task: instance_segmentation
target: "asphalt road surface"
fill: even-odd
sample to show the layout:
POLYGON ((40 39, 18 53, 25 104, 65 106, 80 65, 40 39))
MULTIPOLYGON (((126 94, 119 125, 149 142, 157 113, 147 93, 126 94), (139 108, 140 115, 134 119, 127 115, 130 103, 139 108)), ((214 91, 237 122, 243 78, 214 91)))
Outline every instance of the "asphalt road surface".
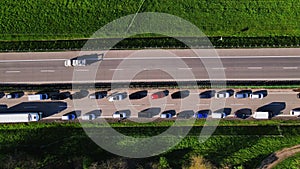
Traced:
POLYGON ((300 80, 300 48, 271 49, 222 49, 214 51, 209 49, 197 50, 147 50, 131 51, 127 50, 119 51, 65 52, 49 52, 27 53, 0 53, 0 75, 1 83, 66 83, 77 82, 81 83, 92 82, 158 81, 173 81, 202 80, 300 80), (64 67, 64 61, 75 57, 84 57, 90 61, 89 65, 81 67, 64 67), (98 56, 96 60, 94 56, 98 56))

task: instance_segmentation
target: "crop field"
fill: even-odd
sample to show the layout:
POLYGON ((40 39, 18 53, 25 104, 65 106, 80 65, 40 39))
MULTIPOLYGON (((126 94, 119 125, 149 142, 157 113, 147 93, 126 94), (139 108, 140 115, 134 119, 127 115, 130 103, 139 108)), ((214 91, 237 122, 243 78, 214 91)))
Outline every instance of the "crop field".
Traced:
MULTIPOLYGON (((192 157, 200 157, 214 166, 218 168, 232 167, 255 168, 266 157, 272 153, 285 147, 289 147, 299 144, 300 140, 300 126, 282 126, 280 132, 277 131, 278 125, 260 126, 256 126, 256 128, 250 129, 246 125, 243 127, 228 126, 224 128, 217 129, 214 135, 201 144, 198 140, 200 131, 196 128, 177 145, 170 150, 160 155, 142 159, 133 159, 120 157, 112 154, 102 149, 93 142, 90 139, 81 128, 79 123, 31 123, 27 124, 22 124, 0 125, 0 160, 6 163, 0 163, 0 168, 94 168, 118 168, 122 167, 135 168, 188 168, 191 164, 192 157)), ((152 136, 163 129, 150 127, 148 128, 130 127, 132 128, 117 127, 115 129, 128 135, 139 137, 152 136), (139 128, 140 132, 136 132, 139 128)), ((165 137, 161 137, 162 141, 171 138, 165 137)), ((121 142, 126 144, 126 139, 121 142)), ((104 135, 100 136, 104 138, 108 136, 104 135)))
MULTIPOLYGON (((296 0, 287 0, 283 1, 279 0, 232 0, 228 1, 220 0, 153 0, 138 1, 134 0, 105 0, 101 1, 97 0, 38 0, 2 0, 0 3, 0 40, 38 40, 61 39, 75 39, 86 38, 90 36, 97 30, 106 24, 123 16, 136 13, 139 8, 139 12, 159 12, 171 14, 187 20, 194 24, 204 32, 207 36, 245 37, 300 36, 300 1, 296 0)), ((151 33, 143 36, 153 36, 151 33)), ((177 36, 181 36, 180 31, 177 36)))

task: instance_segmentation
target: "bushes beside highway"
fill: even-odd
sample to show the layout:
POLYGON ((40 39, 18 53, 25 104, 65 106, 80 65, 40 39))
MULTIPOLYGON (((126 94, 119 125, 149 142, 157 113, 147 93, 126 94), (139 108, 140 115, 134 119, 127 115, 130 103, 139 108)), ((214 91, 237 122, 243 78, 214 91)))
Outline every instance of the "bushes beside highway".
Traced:
MULTIPOLYGON (((179 168, 186 167, 191 165, 191 159, 195 156, 203 157, 204 160, 219 168, 241 166, 245 168, 254 168, 263 159, 271 153, 284 147, 289 147, 300 143, 300 125, 290 126, 283 126, 271 125, 267 127, 262 126, 258 126, 254 129, 247 129, 247 127, 229 127, 225 130, 221 128, 216 130, 216 134, 203 143, 199 143, 198 138, 200 131, 197 127, 185 138, 177 145, 170 150, 158 156, 142 159, 132 159, 119 157, 109 153, 94 144, 82 130, 79 123, 31 123, 29 124, 19 124, 5 125, 3 123, 0 127, 0 140, 1 144, 0 151, 0 160, 6 162, 0 164, 0 168, 72 168, 76 167, 81 168, 93 166, 102 166, 101 169, 111 165, 128 166, 128 168, 136 168, 140 166, 144 168, 157 168, 161 165, 169 166, 172 168, 179 168)), ((125 128, 121 127, 116 129, 127 134, 134 136, 150 136, 161 130, 151 127, 151 129, 143 128, 139 128, 140 132, 136 132, 137 128, 125 128)), ((165 137, 163 139, 169 139, 165 137)))
MULTIPOLYGON (((196 38, 180 38, 185 40, 192 48, 212 48, 210 47, 219 48, 251 48, 262 47, 266 48, 277 47, 299 47, 300 43, 300 37, 275 36, 277 37, 223 37, 221 42, 219 37, 210 37, 211 44, 207 42, 202 39, 196 38)), ((165 48, 169 49, 176 48, 190 48, 185 44, 177 39, 166 37, 157 37, 155 38, 130 38, 122 40, 113 38, 111 39, 96 39, 90 40, 94 45, 85 50, 121 49, 133 49, 156 48, 165 48), (114 46, 110 46, 113 42, 114 46)), ((81 50, 86 42, 87 40, 84 39, 80 40, 61 40, 39 41, 0 41, 0 51, 4 52, 9 51, 52 51, 75 50, 81 50)))

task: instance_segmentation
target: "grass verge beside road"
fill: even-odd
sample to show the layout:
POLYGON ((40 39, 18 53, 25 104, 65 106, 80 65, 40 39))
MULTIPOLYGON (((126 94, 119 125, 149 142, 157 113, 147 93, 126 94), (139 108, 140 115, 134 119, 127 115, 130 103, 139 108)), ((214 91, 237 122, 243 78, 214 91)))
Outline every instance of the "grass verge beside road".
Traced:
MULTIPOLYGON (((14 1, 4 0, 0 2, 1 17, 0 15, 1 40, 37 40, 70 39, 86 38, 106 24, 114 20, 127 15, 136 13, 140 6, 140 1, 131 0, 119 1, 115 0, 113 1, 109 0, 99 1, 95 0, 83 1, 55 0, 50 1, 44 0, 41 1, 27 0, 14 1)), ((286 36, 300 36, 299 21, 300 17, 299 12, 300 6, 300 2, 295 0, 277 1, 258 1, 246 0, 242 1, 236 0, 227 1, 219 0, 204 1, 190 0, 161 1, 157 0, 145 0, 139 12, 159 12, 171 14, 187 20, 194 24, 199 28, 207 35, 211 37, 223 36, 228 37, 263 37, 286 36)), ((175 34, 182 35, 182 32, 172 32, 175 34)), ((172 22, 168 23, 172 25, 172 22)))
MULTIPOLYGON (((26 168, 30 167, 39 168, 72 168, 73 165, 81 168, 93 166, 97 166, 103 168, 109 164, 111 165, 128 166, 128 168, 136 168, 141 165, 144 168, 159 168, 163 164, 172 168, 180 168, 190 166, 192 156, 200 156, 218 168, 243 166, 245 168, 254 168, 267 156, 277 150, 299 144, 300 140, 300 126, 281 126, 281 134, 278 133, 277 125, 257 126, 259 128, 251 129, 246 127, 232 126, 225 126, 216 130, 216 134, 211 137, 204 143, 199 143, 198 138, 200 132, 199 128, 192 129, 191 133, 186 137, 177 145, 167 152, 160 155, 139 160, 119 157, 104 150, 99 147, 89 139, 80 127, 80 123, 31 123, 27 124, 4 124, 0 125, 0 140, 1 144, 0 151, 0 160, 7 162, 0 164, 0 168, 26 168), (162 164, 162 158, 164 159, 164 163, 162 164)), ((126 134, 139 137, 151 136, 163 128, 141 127, 134 127, 130 128, 116 127, 115 129, 126 134), (137 132, 138 128, 141 131, 137 132)), ((262 121, 261 124, 267 124, 262 121)), ((122 143, 126 143, 125 139, 122 143)), ((169 139, 165 137, 163 139, 169 139)))

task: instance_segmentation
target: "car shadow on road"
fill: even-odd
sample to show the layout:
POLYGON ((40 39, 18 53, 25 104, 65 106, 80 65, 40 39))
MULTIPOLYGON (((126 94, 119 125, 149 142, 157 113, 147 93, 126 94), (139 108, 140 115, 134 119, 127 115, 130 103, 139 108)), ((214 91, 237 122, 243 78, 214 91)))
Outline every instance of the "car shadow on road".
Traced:
POLYGON ((42 118, 47 117, 58 113, 66 109, 67 107, 67 103, 58 101, 59 102, 24 102, 11 107, 1 112, 8 112, 6 113, 13 112, 41 112, 43 113, 42 118))
POLYGON ((134 100, 141 99, 147 96, 148 92, 147 90, 140 90, 142 91, 138 91, 130 94, 129 97, 130 100, 134 100))
POLYGON ((103 60, 104 54, 105 53, 100 54, 94 53, 95 54, 83 55, 79 56, 75 58, 72 59, 86 59, 86 64, 89 65, 90 65, 99 61, 103 60))
POLYGON ((138 117, 141 118, 152 118, 160 113, 161 109, 160 107, 151 107, 153 108, 149 108, 145 109, 138 113, 138 117))
POLYGON ((189 90, 181 90, 183 91, 178 91, 173 93, 172 95, 171 93, 171 98, 174 99, 183 99, 189 96, 190 92, 189 90))
POLYGON ((257 109, 258 112, 265 112, 263 111, 267 112, 265 111, 269 112, 271 117, 273 117, 277 115, 282 114, 282 109, 283 111, 286 107, 286 103, 284 102, 274 102, 270 103, 266 105, 262 106, 257 109))
POLYGON ((253 92, 253 94, 261 94, 259 93, 263 94, 264 98, 265 97, 268 95, 268 91, 266 90, 261 90, 253 92))
POLYGON ((223 108, 219 109, 213 112, 224 112, 226 115, 227 116, 231 114, 232 109, 230 108, 223 108))
POLYGON ((102 110, 93 110, 84 114, 87 115, 93 114, 97 117, 96 118, 101 116, 102 114, 102 110))

